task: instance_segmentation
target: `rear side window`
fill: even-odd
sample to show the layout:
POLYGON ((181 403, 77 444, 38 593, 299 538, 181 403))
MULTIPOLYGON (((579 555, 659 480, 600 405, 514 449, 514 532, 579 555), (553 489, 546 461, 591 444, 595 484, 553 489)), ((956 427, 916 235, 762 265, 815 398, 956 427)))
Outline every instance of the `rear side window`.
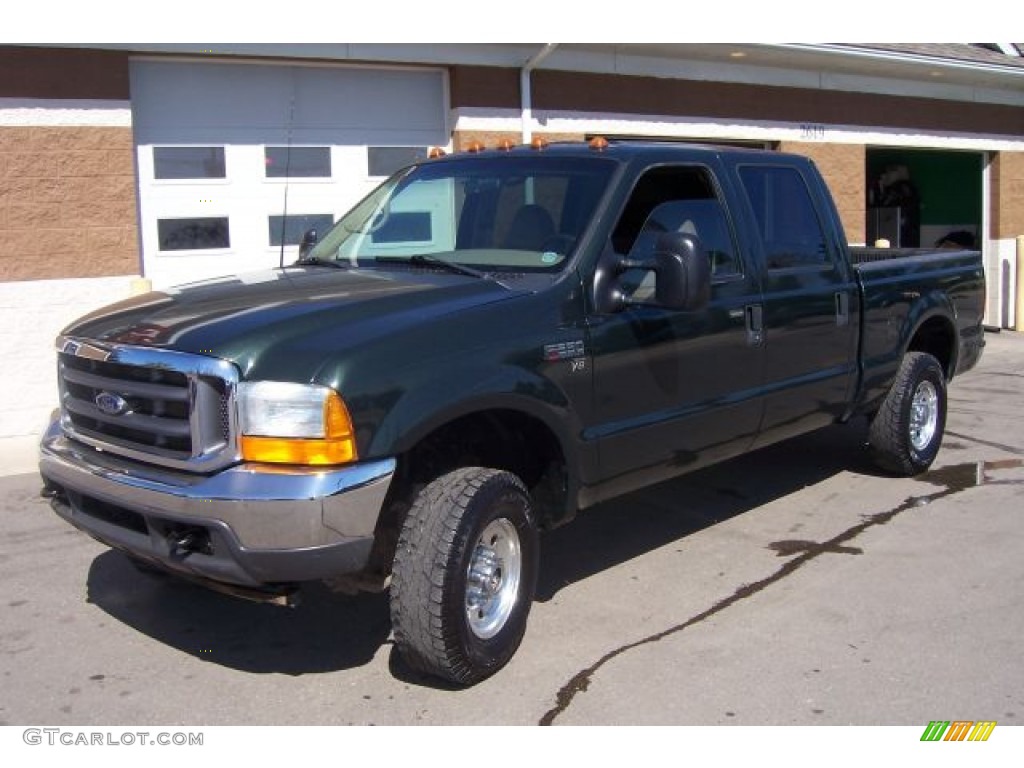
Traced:
POLYGON ((829 262, 825 236, 803 177, 796 169, 776 166, 744 166, 738 169, 743 188, 753 211, 764 246, 767 269, 826 266, 829 262))

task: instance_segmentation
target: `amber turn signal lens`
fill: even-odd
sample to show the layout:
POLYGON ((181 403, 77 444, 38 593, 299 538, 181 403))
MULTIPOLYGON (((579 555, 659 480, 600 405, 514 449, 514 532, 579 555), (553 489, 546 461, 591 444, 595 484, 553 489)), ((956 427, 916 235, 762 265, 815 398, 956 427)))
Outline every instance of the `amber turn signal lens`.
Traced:
POLYGON ((354 441, 351 437, 337 440, 324 439, 283 438, 243 436, 241 440, 242 456, 245 461, 264 463, 315 465, 319 466, 344 464, 354 462, 357 456, 354 441))
POLYGON ((358 458, 351 419, 346 407, 338 393, 331 391, 325 400, 323 414, 324 438, 312 438, 257 436, 242 435, 241 440, 242 457, 245 461, 282 464, 331 465, 351 463, 358 458))

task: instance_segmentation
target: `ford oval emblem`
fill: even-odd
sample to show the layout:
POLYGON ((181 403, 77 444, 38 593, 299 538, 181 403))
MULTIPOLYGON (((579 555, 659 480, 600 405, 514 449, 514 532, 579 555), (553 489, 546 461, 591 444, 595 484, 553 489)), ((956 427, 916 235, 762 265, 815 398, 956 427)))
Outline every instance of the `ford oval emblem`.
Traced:
POLYGON ((94 397, 94 402, 98 409, 105 414, 115 416, 124 414, 128 409, 128 402, 122 397, 113 393, 102 391, 94 397))

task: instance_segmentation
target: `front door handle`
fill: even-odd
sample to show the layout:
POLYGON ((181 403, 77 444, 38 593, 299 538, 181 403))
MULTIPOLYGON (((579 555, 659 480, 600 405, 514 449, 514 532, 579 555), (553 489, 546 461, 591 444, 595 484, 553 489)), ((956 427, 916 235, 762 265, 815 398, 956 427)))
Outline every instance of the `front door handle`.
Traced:
POLYGON ((846 291, 835 292, 836 316, 836 320, 837 326, 843 327, 849 324, 849 295, 846 291))
POLYGON ((753 345, 760 345, 763 341, 764 334, 763 325, 763 307, 760 305, 747 305, 745 309, 747 336, 748 344, 753 345))

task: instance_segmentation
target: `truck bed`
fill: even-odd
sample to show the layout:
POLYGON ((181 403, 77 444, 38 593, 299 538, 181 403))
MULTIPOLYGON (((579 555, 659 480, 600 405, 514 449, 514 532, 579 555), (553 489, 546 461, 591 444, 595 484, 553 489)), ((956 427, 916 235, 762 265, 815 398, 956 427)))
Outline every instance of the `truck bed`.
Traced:
MULTIPOLYGON (((861 286, 863 300, 861 345, 862 385, 862 406, 870 410, 887 392, 905 351, 903 345, 913 327, 927 323, 931 315, 954 318, 960 345, 949 344, 947 348, 959 350, 951 358, 941 360, 948 379, 973 367, 980 355, 983 344, 981 317, 984 311, 984 275, 979 251, 942 249, 890 249, 850 247, 850 258, 861 286)), ((938 329, 942 325, 936 320, 934 324, 938 329)))
POLYGON ((849 246, 850 260, 854 265, 883 261, 898 260, 921 257, 961 255, 968 253, 977 253, 973 251, 930 248, 882 248, 862 246, 849 246))

